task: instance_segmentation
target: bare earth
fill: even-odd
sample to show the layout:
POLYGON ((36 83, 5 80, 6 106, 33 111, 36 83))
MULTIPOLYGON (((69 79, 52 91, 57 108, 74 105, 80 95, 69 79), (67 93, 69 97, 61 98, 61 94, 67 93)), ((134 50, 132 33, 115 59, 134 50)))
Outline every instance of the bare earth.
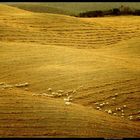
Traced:
POLYGON ((126 16, 98 18, 79 18, 68 16, 53 14, 29 12, 2 4, 0 6, 0 137, 16 136, 17 137, 33 137, 37 136, 44 137, 97 137, 112 138, 135 137, 140 137, 140 16, 126 16), (71 101, 67 104, 65 99, 71 96, 71 101))

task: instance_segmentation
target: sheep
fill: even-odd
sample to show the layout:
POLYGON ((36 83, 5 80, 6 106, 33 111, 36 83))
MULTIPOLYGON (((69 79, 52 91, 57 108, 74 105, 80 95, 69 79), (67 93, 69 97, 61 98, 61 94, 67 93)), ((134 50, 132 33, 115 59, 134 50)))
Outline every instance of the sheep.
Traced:
POLYGON ((42 94, 39 94, 33 93, 32 96, 38 96, 42 94))
POLYGON ((64 101, 69 102, 70 100, 70 98, 64 98, 64 101))
POLYGON ((116 111, 120 111, 122 109, 120 108, 116 108, 116 111))
POLYGON ((112 114, 116 116, 117 114, 118 113, 114 113, 112 114))
POLYGON ((100 104, 97 102, 93 104, 98 105, 100 104))
POLYGON ((26 82, 26 83, 19 84, 15 84, 15 87, 25 87, 29 85, 30 84, 26 82))
POLYGON ((42 96, 47 96, 47 94, 46 93, 42 93, 42 96))
POLYGON ((10 85, 4 85, 3 88, 12 88, 14 86, 10 85))
POLYGON ((125 108, 128 106, 124 105, 122 106, 125 108))
POLYGON ((53 88, 48 88, 48 92, 49 90, 51 93, 52 89, 53 88))
POLYGON ((100 110, 100 107, 95 107, 99 110, 100 110))
POLYGON ((100 107, 105 106, 102 104, 100 104, 100 107))
POLYGON ((68 93, 73 93, 73 90, 68 90, 67 93, 70 94, 68 93))
POLYGON ((59 92, 58 97, 61 97, 63 95, 60 93, 59 92))
POLYGON ((70 105, 72 103, 70 102, 65 102, 66 105, 70 105))
POLYGON ((115 93, 115 96, 118 96, 118 93, 115 93))
POLYGON ((57 95, 59 93, 54 92, 50 93, 53 95, 57 95))
POLYGON ((104 101, 102 104, 105 105, 104 101))
POLYGON ((117 98, 113 97, 112 100, 115 100, 117 98))
POLYGON ((129 119, 132 120, 133 118, 133 116, 129 116, 129 119))
POLYGON ((125 114, 123 113, 120 115, 125 116, 125 114))
POLYGON ((33 93, 32 96, 36 96, 38 94, 33 93))
POLYGON ((108 102, 104 103, 107 105, 110 103, 108 102))
POLYGON ((54 96, 50 94, 46 94, 46 96, 50 97, 54 97, 54 96))
POLYGON ((122 114, 124 111, 125 110, 121 110, 122 114))
POLYGON ((108 110, 108 114, 112 114, 112 111, 110 110, 108 110))
POLYGON ((61 90, 58 90, 58 93, 63 93, 65 91, 61 90))

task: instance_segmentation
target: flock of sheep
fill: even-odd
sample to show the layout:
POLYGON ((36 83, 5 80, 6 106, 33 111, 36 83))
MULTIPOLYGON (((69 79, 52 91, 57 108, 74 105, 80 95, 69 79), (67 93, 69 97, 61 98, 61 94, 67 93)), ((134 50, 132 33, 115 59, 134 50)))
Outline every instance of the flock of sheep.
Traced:
MULTIPOLYGON (((117 108, 116 106, 115 110, 108 109, 110 110, 105 109, 104 111, 108 113, 109 114, 113 114, 111 115, 118 116, 116 115, 120 116, 117 114, 122 114, 120 115, 123 119, 125 115, 125 111, 124 111, 127 107, 128 106, 124 104, 123 106, 117 108)), ((97 102, 94 104, 97 106, 96 109, 101 111, 103 109, 101 108, 109 104, 109 102, 105 102, 101 103, 97 102)), ((118 95, 118 93, 115 93, 114 98, 113 96, 112 100, 116 100, 116 99, 118 95)), ((134 120, 134 118, 131 114, 129 117, 128 115, 128 119, 133 120, 134 120)), ((137 116, 138 121, 140 118, 140 116, 137 116)))
POLYGON ((66 91, 62 90, 58 90, 57 92, 53 91, 52 88, 48 88, 47 92, 48 91, 47 93, 36 94, 32 94, 32 96, 45 96, 55 98, 63 97, 65 104, 66 105, 71 105, 72 104, 73 96, 77 91, 78 90, 70 90, 66 91))
MULTIPOLYGON (((45 96, 55 98, 63 97, 63 98, 65 105, 71 105, 73 100, 74 94, 78 92, 77 91, 81 89, 82 88, 84 87, 82 86, 78 87, 77 89, 65 91, 63 90, 59 90, 56 92, 51 89, 53 88, 48 88, 47 93, 41 93, 39 94, 33 93, 32 96, 45 96)), ((104 111, 108 113, 108 114, 112 114, 112 115, 116 116, 121 113, 121 117, 124 118, 125 114, 124 111, 126 107, 127 109, 127 105, 124 104, 122 107, 115 108, 115 110, 108 109, 110 110, 105 109, 104 111)), ((1 82, 0 85, 0 87, 4 88, 2 89, 16 87, 20 88, 21 87, 25 87, 25 89, 27 89, 26 87, 30 86, 29 85, 29 83, 27 82, 13 85, 7 84, 3 82, 1 82)), ((96 109, 101 111, 104 106, 109 105, 109 102, 105 102, 101 103, 97 102, 94 104, 96 105, 96 109)), ((114 100, 117 98, 118 94, 119 93, 115 93, 114 97, 111 99, 114 100)), ((132 115, 128 117, 131 121, 132 120, 135 118, 132 115)), ((138 121, 140 118, 140 116, 137 116, 138 121)))
POLYGON ((16 84, 14 85, 4 83, 6 82, 1 82, 0 85, 3 89, 7 88, 18 87, 25 87, 29 86, 29 83, 25 82, 25 83, 16 84))

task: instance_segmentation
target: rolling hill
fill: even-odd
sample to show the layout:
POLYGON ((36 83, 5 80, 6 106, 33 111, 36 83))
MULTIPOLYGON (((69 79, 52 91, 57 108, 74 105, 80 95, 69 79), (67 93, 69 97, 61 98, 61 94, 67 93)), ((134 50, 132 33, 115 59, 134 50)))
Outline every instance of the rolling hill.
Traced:
POLYGON ((140 97, 140 50, 139 46, 140 42, 140 16, 130 16, 110 17, 89 19, 87 18, 79 18, 66 15, 46 13, 39 13, 28 11, 2 4, 0 6, 0 69, 0 137, 35 137, 39 136, 44 137, 97 137, 112 138, 135 137, 140 137, 140 105, 139 101, 140 97), (71 104, 66 104, 65 100, 71 96, 72 99, 71 104), (57 92, 62 94, 56 95, 57 92))
POLYGON ((113 2, 115 3, 109 2, 104 3, 102 2, 92 2, 94 3, 88 2, 54 2, 36 3, 37 2, 31 3, 27 2, 29 3, 24 2, 16 3, 13 2, 8 4, 11 6, 14 6, 22 9, 34 12, 42 12, 59 14, 70 15, 77 15, 82 12, 90 11, 101 10, 109 10, 115 8, 119 8, 121 5, 128 6, 133 9, 139 9, 140 5, 139 3, 133 2, 113 2))

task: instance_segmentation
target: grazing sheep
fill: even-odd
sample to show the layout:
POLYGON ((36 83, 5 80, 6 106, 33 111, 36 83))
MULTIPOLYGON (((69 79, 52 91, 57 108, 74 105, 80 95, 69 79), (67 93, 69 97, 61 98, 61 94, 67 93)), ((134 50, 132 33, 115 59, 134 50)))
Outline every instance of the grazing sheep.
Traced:
POLYGON ((104 101, 102 104, 105 105, 104 101))
POLYGON ((110 103, 108 102, 104 103, 107 105, 110 103))
POLYGON ((133 116, 129 116, 129 119, 132 120, 133 118, 133 116))
POLYGON ((115 100, 117 98, 113 97, 112 100, 115 100))
POLYGON ((4 85, 3 88, 12 88, 14 86, 10 85, 4 85))
POLYGON ((120 111, 122 109, 120 108, 116 108, 116 111, 120 111))
POLYGON ((47 94, 46 93, 42 93, 42 96, 47 96, 47 94))
POLYGON ((65 91, 61 90, 58 90, 58 93, 63 93, 65 91))
POLYGON ((124 105, 122 106, 125 108, 128 106, 124 105))
POLYGON ((115 93, 115 96, 118 96, 118 93, 115 93))
POLYGON ((95 107, 99 110, 101 108, 99 107, 95 107))
POLYGON ((26 83, 19 84, 15 84, 15 87, 25 87, 29 85, 30 84, 26 82, 26 83))
POLYGON ((125 110, 121 110, 122 114, 124 111, 125 110))
POLYGON ((68 98, 64 98, 64 101, 69 102, 71 100, 68 98))
POLYGON ((112 114, 116 116, 117 114, 118 113, 114 113, 112 114))
POLYGON ((70 105, 72 103, 70 102, 65 102, 66 105, 70 105))
POLYGON ((57 95, 59 93, 54 92, 50 93, 53 95, 57 95))
POLYGON ((108 110, 108 114, 112 114, 112 111, 110 110, 108 110))
POLYGON ((32 96, 36 96, 38 94, 33 93, 32 96))
POLYGON ((50 94, 46 94, 47 97, 54 97, 54 96, 50 94))
POLYGON ((52 89, 53 88, 48 88, 48 92, 49 90, 51 93, 52 89))
POLYGON ((60 93, 59 92, 58 97, 61 97, 63 95, 60 93))
POLYGON ((125 114, 123 113, 120 115, 125 116, 125 114))
POLYGON ((97 102, 93 104, 98 105, 100 104, 97 102))
POLYGON ((105 106, 102 104, 100 104, 100 107, 105 106))

